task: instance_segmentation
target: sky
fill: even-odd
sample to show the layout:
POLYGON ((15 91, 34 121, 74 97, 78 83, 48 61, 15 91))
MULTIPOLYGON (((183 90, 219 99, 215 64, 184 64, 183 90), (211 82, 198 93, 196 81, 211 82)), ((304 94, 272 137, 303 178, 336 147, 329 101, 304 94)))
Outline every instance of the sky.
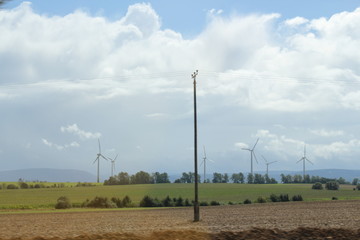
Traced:
MULTIPOLYGON (((203 159, 205 147, 208 160, 207 172, 233 173, 250 171, 250 152, 242 148, 252 148, 259 138, 255 151, 258 163, 254 162, 254 172, 266 171, 266 162, 278 161, 269 166, 269 170, 302 170, 302 164, 296 162, 302 158, 306 145, 306 156, 313 164, 307 163, 307 169, 358 169, 360 153, 360 1, 354 1, 270 1, 146 1, 39 1, 14 1, 5 3, 0 10, 0 101, 1 123, 0 154, 1 170, 41 168, 78 169, 96 174, 95 160, 100 139, 102 154, 113 159, 117 154, 116 172, 125 171, 131 173, 140 171, 177 173, 194 171, 193 122, 193 80, 190 75, 197 69, 197 89, 199 165, 203 159)), ((101 161, 100 171, 103 178, 111 174, 111 162, 101 161)))

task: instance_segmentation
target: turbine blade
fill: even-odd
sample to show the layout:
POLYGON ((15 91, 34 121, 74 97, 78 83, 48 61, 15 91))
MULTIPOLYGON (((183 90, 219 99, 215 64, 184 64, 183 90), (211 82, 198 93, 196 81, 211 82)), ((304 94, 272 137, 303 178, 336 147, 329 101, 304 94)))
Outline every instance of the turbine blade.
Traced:
POLYGON ((99 151, 99 153, 101 153, 101 149, 100 140, 98 138, 99 151))
POLYGON ((304 159, 302 158, 295 163, 298 163, 304 159))
POLYGON ((264 156, 262 154, 261 156, 264 160, 266 164, 268 163, 264 156))
POLYGON ((100 157, 98 157, 94 160, 93 164, 100 159, 98 158, 100 157))
POLYGON ((271 164, 276 162, 278 161, 274 161, 269 163, 267 164, 271 164))
POLYGON ((258 163, 258 161, 254 151, 252 151, 252 153, 257 163, 258 163))
POLYGON ((108 161, 108 159, 104 156, 101 154, 99 155, 104 159, 108 161))
POLYGON ((247 148, 242 148, 242 150, 246 150, 251 151, 251 149, 247 148))
POLYGON ((112 160, 115 161, 118 156, 118 153, 115 158, 112 160))
POLYGON ((259 138, 258 138, 255 144, 252 149, 253 151, 256 146, 259 140, 259 138))
POLYGON ((203 146, 204 154, 205 159, 206 157, 206 153, 205 146, 203 146))
POLYGON ((313 165, 314 165, 309 159, 305 158, 307 161, 313 165))

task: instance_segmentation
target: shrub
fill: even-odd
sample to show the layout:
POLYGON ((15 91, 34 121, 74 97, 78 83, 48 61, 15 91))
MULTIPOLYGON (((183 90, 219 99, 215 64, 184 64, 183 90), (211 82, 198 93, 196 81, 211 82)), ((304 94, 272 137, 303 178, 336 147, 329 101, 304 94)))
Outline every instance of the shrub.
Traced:
POLYGON ((360 184, 357 184, 356 188, 358 189, 356 190, 360 190, 360 184))
POLYGON ((251 200, 247 199, 245 199, 243 203, 246 204, 251 204, 252 203, 251 200))
POLYGON ((285 202, 290 201, 289 198, 288 194, 280 194, 280 196, 279 197, 281 202, 285 202))
POLYGON ((185 201, 184 205, 187 206, 192 206, 191 200, 190 202, 189 199, 185 199, 185 201))
POLYGON ((19 185, 21 189, 28 189, 29 187, 29 185, 28 184, 24 182, 20 182, 19 185))
POLYGON ((212 206, 216 206, 220 205, 220 202, 216 201, 214 201, 214 200, 210 202, 211 207, 212 206))
POLYGON ((168 196, 162 200, 162 203, 164 207, 169 207, 173 206, 173 202, 171 198, 168 196))
POLYGON ((127 195, 123 198, 122 202, 122 206, 125 207, 131 207, 132 203, 132 201, 128 195, 127 195))
POLYGON ((116 208, 116 204, 108 199, 109 198, 103 197, 96 197, 92 200, 87 202, 86 207, 97 208, 116 208))
POLYGON ((339 183, 335 181, 329 181, 331 182, 327 182, 325 185, 325 188, 328 190, 339 190, 339 183))
POLYGON ((119 198, 112 197, 111 200, 118 208, 123 208, 124 207, 121 199, 119 198))
POLYGON ((280 202, 280 197, 274 194, 271 194, 270 196, 270 200, 273 202, 280 202))
POLYGON ((317 182, 312 185, 312 189, 318 190, 322 190, 323 189, 323 185, 319 182, 317 182))
POLYGON ((266 198, 261 196, 257 198, 256 202, 259 203, 266 203, 266 198))
POLYGON ((332 197, 332 200, 338 200, 338 198, 336 197, 332 197))
POLYGON ((182 197, 177 198, 177 201, 175 202, 175 206, 180 207, 180 206, 184 206, 183 200, 182 197))
POLYGON ((140 207, 158 207, 163 205, 158 201, 158 199, 156 198, 154 199, 147 195, 143 197, 143 198, 140 202, 140 207))
POLYGON ((7 189, 19 189, 17 188, 19 187, 14 184, 9 184, 8 186, 7 184, 7 189))
POLYGON ((57 199, 57 203, 55 205, 55 209, 67 209, 72 207, 72 206, 69 199, 67 197, 63 196, 62 196, 57 199))
POLYGON ((295 195, 292 197, 292 201, 303 201, 303 199, 301 195, 295 195))
POLYGON ((203 201, 198 204, 201 206, 209 206, 209 203, 205 201, 203 201))
POLYGON ((2 185, 0 185, 0 191, 2 189, 2 185))
POLYGON ((85 183, 78 182, 76 185, 76 187, 88 187, 97 186, 95 184, 91 183, 83 182, 85 183))
POLYGON ((229 200, 228 205, 234 205, 236 204, 231 201, 230 202, 229 200))

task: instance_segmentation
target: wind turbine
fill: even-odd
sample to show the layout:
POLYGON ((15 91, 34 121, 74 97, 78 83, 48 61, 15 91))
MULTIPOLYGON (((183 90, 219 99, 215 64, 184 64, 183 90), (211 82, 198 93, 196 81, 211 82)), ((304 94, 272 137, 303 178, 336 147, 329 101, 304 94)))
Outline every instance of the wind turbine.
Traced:
MULTIPOLYGON (((205 183, 206 177, 206 162, 207 158, 206 155, 205 146, 203 146, 204 151, 204 155, 202 163, 201 162, 200 167, 203 163, 204 167, 204 178, 203 183, 205 183)), ((209 161, 214 162, 212 160, 209 161)))
POLYGON ((108 158, 111 162, 111 176, 114 176, 115 166, 115 161, 118 156, 118 153, 114 159, 113 159, 109 157, 108 158))
POLYGON ((242 150, 246 150, 250 151, 251 159, 251 175, 253 175, 253 158, 255 158, 256 162, 258 162, 255 154, 254 150, 259 140, 259 138, 258 138, 252 149, 246 148, 242 148, 242 150))
POLYGON ((305 179, 305 162, 307 161, 312 164, 313 164, 306 156, 306 145, 304 145, 304 156, 299 160, 296 162, 299 163, 301 161, 303 161, 303 179, 305 179))
POLYGON ((264 159, 265 163, 267 166, 266 171, 267 176, 268 174, 268 168, 270 164, 277 162, 277 161, 268 162, 265 158, 264 156, 261 157, 264 159))
POLYGON ((101 154, 101 148, 100 141, 98 138, 99 152, 98 154, 97 152, 97 156, 94 162, 93 161, 93 165, 97 160, 97 183, 99 183, 99 172, 100 162, 100 158, 102 158, 106 160, 109 160, 106 157, 101 154))

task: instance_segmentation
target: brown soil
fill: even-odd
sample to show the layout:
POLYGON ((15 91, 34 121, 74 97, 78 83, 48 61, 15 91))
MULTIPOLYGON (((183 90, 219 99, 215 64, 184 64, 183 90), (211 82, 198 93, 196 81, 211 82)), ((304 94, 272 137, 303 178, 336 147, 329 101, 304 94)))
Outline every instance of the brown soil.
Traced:
POLYGON ((193 208, 161 209, 87 212, 74 213, 34 213, 0 214, 0 239, 51 239, 55 240, 64 239, 76 239, 80 240, 101 239, 217 239, 338 239, 360 239, 360 201, 327 201, 329 202, 274 203, 228 206, 206 207, 200 208, 201 216, 201 221, 196 223, 192 222, 193 214, 193 208))

